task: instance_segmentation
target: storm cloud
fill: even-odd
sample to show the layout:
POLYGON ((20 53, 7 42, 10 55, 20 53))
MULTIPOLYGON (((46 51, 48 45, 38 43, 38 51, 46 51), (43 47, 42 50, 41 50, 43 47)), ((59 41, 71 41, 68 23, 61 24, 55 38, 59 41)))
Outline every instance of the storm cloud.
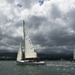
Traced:
POLYGON ((9 51, 14 50, 18 50, 19 46, 19 43, 21 39, 22 36, 23 38, 23 30, 22 23, 23 25, 22 20, 24 19, 26 23, 26 25, 28 29, 30 37, 36 51, 39 52, 39 51, 42 52, 62 52, 71 51, 75 49, 74 47, 75 43, 75 1, 65 0, 67 1, 60 0, 62 1, 58 0, 55 0, 45 1, 43 5, 41 7, 38 2, 34 0, 24 0, 20 1, 16 0, 17 1, 13 0, 14 1, 8 0, 2 0, 2 3, 0 3, 0 50, 5 49, 7 50, 8 49, 9 51), (17 7, 17 3, 21 3, 22 4, 22 8, 17 7))

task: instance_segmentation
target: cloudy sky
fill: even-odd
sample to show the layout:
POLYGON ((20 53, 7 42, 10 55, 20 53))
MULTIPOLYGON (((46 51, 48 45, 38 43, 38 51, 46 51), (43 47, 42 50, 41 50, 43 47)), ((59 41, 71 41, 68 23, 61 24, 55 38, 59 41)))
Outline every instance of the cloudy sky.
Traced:
POLYGON ((18 50, 21 37, 23 37, 22 22, 22 20, 25 20, 27 28, 28 28, 29 34, 35 49, 38 52, 48 52, 52 51, 56 52, 71 51, 75 48, 74 45, 75 47, 75 0, 46 0, 43 2, 45 3, 40 6, 37 0, 0 0, 0 51, 3 50, 15 51, 18 50), (17 5, 18 3, 22 4, 22 7, 18 7, 17 5))

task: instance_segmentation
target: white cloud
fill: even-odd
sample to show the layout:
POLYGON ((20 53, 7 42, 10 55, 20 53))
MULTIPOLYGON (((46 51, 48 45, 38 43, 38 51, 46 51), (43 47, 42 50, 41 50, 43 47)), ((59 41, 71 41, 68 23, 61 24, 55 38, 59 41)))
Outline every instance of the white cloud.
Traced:
POLYGON ((65 45, 69 42, 71 45, 71 42, 74 40, 69 38, 72 37, 74 37, 75 28, 74 23, 75 25, 74 18, 75 20, 74 15, 73 17, 74 14, 75 16, 74 11, 70 12, 72 11, 70 10, 75 10, 75 0, 55 0, 45 1, 43 5, 40 6, 39 3, 38 3, 34 0, 30 0, 30 4, 28 0, 23 0, 23 6, 22 8, 18 8, 17 5, 19 2, 20 1, 16 0, 12 2, 11 0, 1 0, 0 7, 0 29, 1 33, 0 34, 2 39, 2 40, 1 40, 0 40, 0 44, 4 45, 4 46, 1 46, 0 49, 4 48, 8 48, 9 47, 11 41, 14 41, 11 43, 12 45, 13 46, 9 49, 18 48, 13 45, 14 44, 16 43, 18 47, 19 41, 15 41, 18 39, 23 35, 22 30, 22 19, 26 20, 26 23, 29 29, 31 29, 28 31, 32 34, 31 35, 33 34, 32 38, 34 38, 33 41, 34 43, 35 41, 35 45, 38 45, 37 48, 43 49, 44 47, 44 49, 48 47, 49 46, 57 45, 55 46, 62 45, 60 46, 65 45), (7 42, 8 46, 8 47, 6 46, 5 45, 7 42), (67 39, 66 40, 68 39, 68 41, 67 40, 66 42, 63 40, 67 39), (4 40, 5 39, 6 39, 5 43, 4 41, 1 41, 4 40), (44 41, 45 39, 45 43, 44 41), (8 42, 9 40, 9 44, 8 42), (73 15, 72 14, 73 12, 73 15), (72 35, 69 35, 70 34, 72 35), (62 37, 63 36, 65 37, 62 37), (40 41, 41 40, 43 41, 40 41))

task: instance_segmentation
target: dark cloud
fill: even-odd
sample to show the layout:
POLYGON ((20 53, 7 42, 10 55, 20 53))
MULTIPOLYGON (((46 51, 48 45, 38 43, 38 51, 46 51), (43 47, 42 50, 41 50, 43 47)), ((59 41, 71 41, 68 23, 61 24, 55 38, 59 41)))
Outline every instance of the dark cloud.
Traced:
POLYGON ((72 40, 73 35, 70 35, 67 31, 67 29, 59 27, 58 28, 54 28, 52 31, 48 31, 48 34, 47 31, 44 35, 43 32, 39 32, 39 30, 37 34, 36 32, 36 36, 35 34, 33 38, 35 43, 38 44, 39 44, 44 47, 47 46, 47 47, 56 46, 65 46, 69 45, 73 46, 71 45, 73 42, 73 38, 72 40))
POLYGON ((67 28, 59 27, 57 28, 53 28, 55 29, 51 31, 53 32, 49 35, 50 39, 54 42, 54 44, 58 46, 65 45, 70 44, 68 43, 72 41, 72 36, 68 34, 70 33, 67 32, 67 28))
POLYGON ((45 49, 42 50, 42 52, 46 53, 50 53, 48 54, 53 53, 59 53, 68 52, 66 53, 71 52, 72 52, 72 49, 62 46, 57 47, 55 46, 53 47, 49 47, 45 49))
POLYGON ((44 17, 43 17, 39 16, 41 17, 37 16, 33 15, 35 16, 31 16, 29 19, 27 24, 29 28, 31 28, 38 29, 41 24, 45 22, 46 22, 46 18, 44 17))
POLYGON ((56 19, 57 18, 61 18, 62 14, 58 6, 54 4, 52 4, 52 8, 50 12, 51 12, 51 14, 52 18, 56 19))
MULTIPOLYGON (((32 6, 35 2, 35 0, 17 0, 17 3, 21 4, 24 9, 27 8, 25 9, 30 8, 32 7, 32 6)), ((8 3, 13 4, 14 4, 15 0, 6 0, 8 3)))
POLYGON ((68 16, 70 28, 72 28, 75 32, 75 8, 71 9, 67 14, 67 18, 68 16))
POLYGON ((70 9, 70 10, 67 14, 67 16, 71 19, 69 20, 73 20, 74 22, 75 16, 75 8, 74 8, 70 9))
POLYGON ((0 13, 0 25, 7 22, 8 20, 6 16, 1 12, 0 13))
POLYGON ((16 29, 20 27, 24 28, 23 27, 23 20, 19 20, 14 23, 14 27, 16 27, 16 29))
MULTIPOLYGON (((69 50, 73 50, 73 46, 75 38, 72 37, 75 37, 73 33, 69 33, 71 32, 69 29, 72 24, 71 25, 67 25, 71 22, 70 21, 66 19, 68 21, 64 21, 63 18, 60 17, 64 15, 61 15, 59 16, 57 15, 58 16, 52 19, 55 20, 55 18, 59 18, 58 17, 62 19, 62 20, 64 22, 62 23, 61 24, 59 19, 59 22, 54 22, 56 21, 50 22, 52 21, 47 21, 46 17, 45 19, 44 17, 43 19, 39 17, 40 18, 38 21, 37 17, 31 17, 31 18, 30 22, 27 22, 31 24, 32 23, 34 23, 30 26, 29 24, 30 27, 32 26, 34 29, 34 30, 38 30, 37 33, 32 36, 32 38, 34 45, 40 45, 42 47, 46 47, 45 50, 51 50, 49 51, 54 50, 55 52, 55 49, 58 53, 58 51, 62 51, 63 50, 64 51, 69 50), (43 30, 42 28, 43 31, 40 31, 39 29, 42 25, 43 26, 43 30), (65 24, 62 24, 65 23, 66 23, 66 26, 63 25, 65 24), (49 28, 45 30, 46 27, 47 27, 49 28), (61 48, 57 48, 60 46, 61 46, 61 48), (39 22, 39 25, 36 23, 39 22), (64 46, 66 46, 65 50, 64 47, 64 46), (46 32, 43 32, 44 30, 46 32), (52 47, 54 48, 51 48, 52 47)), ((53 17, 55 16, 53 15, 52 15, 53 17)), ((64 12, 63 14, 65 15, 64 12)))
MULTIPOLYGON (((19 44, 21 37, 14 37, 10 35, 6 34, 3 34, 2 37, 1 41, 3 41, 4 44, 9 45, 13 45, 11 46, 15 45, 13 46, 17 45, 15 46, 19 45, 19 44)), ((2 43, 3 42, 1 42, 1 43, 2 43)))
MULTIPOLYGON (((65 52, 69 50, 70 52, 73 48, 74 43, 75 45, 75 20, 74 22, 75 18, 75 9, 71 9, 70 11, 67 11, 67 13, 65 13, 59 9, 59 6, 54 4, 51 5, 51 10, 48 12, 52 12, 48 14, 50 15, 48 16, 38 16, 35 14, 31 16, 29 14, 29 17, 27 21, 26 20, 26 25, 30 31, 31 34, 30 34, 32 42, 35 45, 33 46, 38 45, 42 48, 39 50, 46 52, 51 52, 49 51, 56 52, 62 52, 66 51, 65 52), (58 22, 56 21, 58 18, 58 22), (64 25, 65 23, 65 27, 64 25)), ((17 45, 18 47, 20 42, 21 36, 15 36, 14 38, 13 33, 14 35, 16 29, 17 31, 21 26, 22 28, 22 20, 18 19, 20 20, 16 20, 12 21, 10 20, 4 15, 0 12, 1 13, 0 16, 0 25, 7 25, 5 24, 10 23, 10 26, 9 27, 4 29, 0 29, 0 47, 3 46, 8 47, 12 46, 11 47, 13 46, 13 48, 17 48, 17 45)), ((32 9, 31 8, 34 3, 33 0, 23 0, 22 3, 23 1, 24 8, 28 9, 32 9)), ((14 1, 8 0, 9 3, 14 3, 14 1)), ((12 14, 14 15, 13 12, 12 14)), ((18 16, 17 19, 19 18, 18 16)), ((38 49, 37 50, 38 52, 38 49)))
POLYGON ((11 4, 14 3, 15 0, 6 0, 7 2, 11 4))
POLYGON ((45 37, 42 32, 38 32, 34 35, 33 35, 32 39, 34 43, 34 44, 41 45, 45 44, 47 41, 45 37))
POLYGON ((23 2, 22 2, 25 8, 31 8, 35 1, 33 0, 23 0, 23 2))
POLYGON ((0 32, 0 40, 2 40, 2 34, 0 32))

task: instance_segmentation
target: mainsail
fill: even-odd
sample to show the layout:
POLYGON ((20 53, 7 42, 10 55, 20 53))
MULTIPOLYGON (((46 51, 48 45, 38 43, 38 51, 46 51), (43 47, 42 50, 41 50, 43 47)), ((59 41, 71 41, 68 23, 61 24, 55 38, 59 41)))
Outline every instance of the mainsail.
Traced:
POLYGON ((20 42, 19 50, 18 53, 17 57, 17 61, 21 61, 22 59, 22 43, 20 42))
POLYGON ((75 49, 73 52, 73 58, 75 61, 75 49))
POLYGON ((25 53, 25 58, 37 58, 37 54, 34 50, 32 43, 29 36, 28 35, 27 29, 25 27, 25 22, 23 20, 23 27, 24 37, 24 41, 25 53))

